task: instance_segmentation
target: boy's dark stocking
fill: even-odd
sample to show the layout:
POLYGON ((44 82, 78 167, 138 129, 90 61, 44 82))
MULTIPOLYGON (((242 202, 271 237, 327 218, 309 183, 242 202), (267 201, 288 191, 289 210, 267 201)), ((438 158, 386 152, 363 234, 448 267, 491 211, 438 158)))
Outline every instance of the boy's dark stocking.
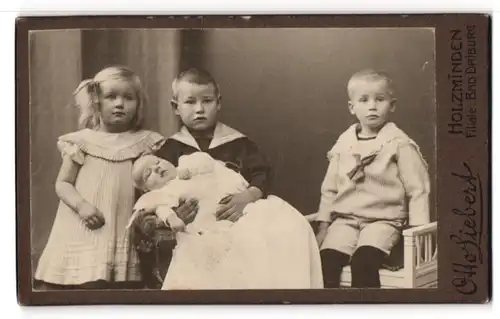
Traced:
POLYGON ((380 277, 379 273, 383 260, 386 256, 386 253, 377 248, 370 246, 360 246, 355 252, 352 257, 351 263, 352 281, 352 288, 380 288, 380 277))
POLYGON ((320 254, 322 265, 323 278, 324 284, 324 288, 339 288, 340 284, 340 277, 342 269, 345 266, 349 263, 350 256, 346 254, 336 250, 330 249, 321 250, 320 254))

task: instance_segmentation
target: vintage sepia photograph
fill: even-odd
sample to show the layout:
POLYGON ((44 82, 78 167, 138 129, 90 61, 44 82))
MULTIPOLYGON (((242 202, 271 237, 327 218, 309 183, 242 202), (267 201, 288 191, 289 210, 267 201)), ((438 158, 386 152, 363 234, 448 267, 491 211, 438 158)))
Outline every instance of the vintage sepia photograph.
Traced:
POLYGON ((29 32, 30 235, 32 287, 33 291, 82 290, 135 290, 390 289, 438 289, 438 247, 436 107, 436 29, 428 27, 320 27, 230 28, 92 28, 36 30, 29 32))

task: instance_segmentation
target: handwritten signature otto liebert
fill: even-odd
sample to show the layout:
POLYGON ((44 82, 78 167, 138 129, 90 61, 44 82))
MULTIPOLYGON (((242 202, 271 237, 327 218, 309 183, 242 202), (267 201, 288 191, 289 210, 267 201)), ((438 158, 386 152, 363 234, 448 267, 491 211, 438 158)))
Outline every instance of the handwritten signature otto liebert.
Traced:
POLYGON ((459 261, 453 262, 452 267, 454 274, 452 283, 456 290, 461 294, 470 295, 476 293, 477 289, 477 284, 476 280, 478 265, 483 265, 483 257, 481 241, 483 236, 483 214, 482 183, 479 174, 474 174, 468 163, 463 162, 464 171, 460 173, 452 173, 453 176, 463 183, 462 188, 460 208, 453 208, 452 213, 457 218, 461 218, 462 222, 458 230, 450 235, 450 239, 458 246, 461 252, 461 257, 459 261))

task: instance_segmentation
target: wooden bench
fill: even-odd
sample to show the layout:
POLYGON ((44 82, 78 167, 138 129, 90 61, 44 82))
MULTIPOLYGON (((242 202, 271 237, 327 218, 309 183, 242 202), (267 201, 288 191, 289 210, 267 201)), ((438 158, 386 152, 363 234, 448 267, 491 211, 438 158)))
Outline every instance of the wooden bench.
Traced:
MULTIPOLYGON (((382 288, 433 288, 437 287, 438 280, 437 276, 437 222, 433 222, 424 225, 403 230, 404 250, 403 254, 404 258, 404 266, 400 269, 395 271, 384 269, 380 269, 380 278, 382 288)), ((341 287, 351 287, 351 271, 350 266, 345 266, 341 275, 341 287)), ((316 219, 316 214, 305 215, 311 223, 316 219)))

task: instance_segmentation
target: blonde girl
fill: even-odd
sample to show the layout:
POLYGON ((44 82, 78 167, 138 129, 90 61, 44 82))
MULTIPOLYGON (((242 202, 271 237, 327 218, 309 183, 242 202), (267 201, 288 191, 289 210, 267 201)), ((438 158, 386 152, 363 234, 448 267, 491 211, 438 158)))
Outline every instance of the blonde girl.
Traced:
POLYGON ((39 261, 34 280, 40 281, 43 289, 97 289, 140 286, 141 280, 138 258, 125 228, 132 213, 135 195, 131 172, 133 161, 141 155, 154 152, 163 144, 164 138, 157 133, 142 129, 145 95, 139 77, 127 67, 113 66, 104 69, 97 73, 94 78, 83 81, 74 92, 75 102, 80 111, 79 125, 81 130, 58 137, 57 146, 62 155, 62 163, 55 185, 55 189, 60 201, 55 220, 48 241, 39 261))

